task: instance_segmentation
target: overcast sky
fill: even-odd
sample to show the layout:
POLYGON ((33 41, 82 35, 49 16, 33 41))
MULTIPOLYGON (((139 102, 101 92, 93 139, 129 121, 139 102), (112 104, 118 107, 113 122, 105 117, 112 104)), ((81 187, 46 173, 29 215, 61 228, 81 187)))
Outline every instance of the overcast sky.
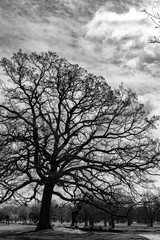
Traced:
POLYGON ((116 87, 122 82, 128 87, 136 91, 140 100, 152 114, 160 114, 160 44, 152 44, 148 43, 149 36, 156 35, 160 35, 160 29, 156 29, 153 23, 141 10, 145 8, 151 10, 153 0, 71 0, 0 0, 0 57, 10 56, 20 48, 27 52, 35 51, 40 52, 49 50, 56 52, 59 56, 67 58, 71 63, 77 63, 88 70, 89 72, 104 76, 109 85, 116 87))

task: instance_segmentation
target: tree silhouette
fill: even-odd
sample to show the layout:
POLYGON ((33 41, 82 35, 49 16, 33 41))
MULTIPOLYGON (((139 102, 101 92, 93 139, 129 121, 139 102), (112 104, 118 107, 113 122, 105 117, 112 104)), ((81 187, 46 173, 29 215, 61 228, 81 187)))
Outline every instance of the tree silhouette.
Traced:
POLYGON ((50 210, 52 194, 56 194, 63 199, 70 201, 84 200, 91 203, 90 195, 102 196, 106 195, 112 197, 112 189, 122 188, 126 191, 134 189, 134 185, 145 181, 147 175, 157 163, 158 157, 158 143, 152 139, 150 130, 154 127, 157 117, 148 118, 141 104, 137 100, 136 94, 122 86, 113 91, 103 77, 96 77, 77 65, 73 64, 51 52, 38 54, 34 53, 28 55, 20 50, 11 59, 3 58, 0 63, 8 78, 5 84, 1 84, 2 101, 0 105, 0 203, 12 199, 29 201, 36 197, 36 192, 44 186, 39 221, 37 230, 51 228, 50 221, 50 210), (82 195, 88 193, 88 198, 82 199, 82 195))

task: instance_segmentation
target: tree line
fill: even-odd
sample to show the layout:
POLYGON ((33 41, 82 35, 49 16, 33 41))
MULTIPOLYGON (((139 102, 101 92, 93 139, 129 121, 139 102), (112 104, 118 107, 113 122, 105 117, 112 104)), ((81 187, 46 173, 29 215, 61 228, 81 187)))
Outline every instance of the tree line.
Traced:
MULTIPOLYGON (((66 224, 72 227, 78 228, 80 226, 87 230, 91 230, 94 229, 98 230, 114 229, 116 224, 124 224, 130 226, 134 223, 142 224, 146 224, 148 226, 153 227, 155 223, 160 223, 160 197, 158 192, 158 194, 147 192, 143 194, 140 202, 137 204, 135 201, 135 205, 131 207, 126 217, 119 216, 115 216, 115 212, 109 213, 105 211, 99 209, 88 204, 80 202, 78 203, 63 202, 59 203, 55 200, 51 202, 50 221, 54 224, 55 222, 59 222, 59 224, 66 224)), ((10 223, 32 224, 36 224, 38 222, 40 213, 40 202, 36 202, 28 205, 27 204, 19 205, 7 205, 0 208, 0 220, 2 223, 6 223, 6 216, 9 216, 10 223)), ((124 207, 128 210, 124 202, 124 206, 119 208, 124 212, 124 207)))

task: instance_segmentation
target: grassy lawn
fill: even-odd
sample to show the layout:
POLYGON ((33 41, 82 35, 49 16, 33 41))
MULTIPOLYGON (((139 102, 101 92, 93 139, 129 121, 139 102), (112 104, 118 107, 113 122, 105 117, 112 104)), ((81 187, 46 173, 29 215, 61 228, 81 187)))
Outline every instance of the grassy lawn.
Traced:
POLYGON ((3 227, 0 226, 0 240, 6 239, 7 240, 12 240, 16 239, 23 240, 145 240, 146 238, 139 236, 140 232, 139 231, 137 232, 132 230, 127 232, 120 233, 104 232, 85 232, 78 230, 73 230, 62 228, 56 228, 53 230, 49 230, 37 232, 34 231, 35 228, 32 226, 25 226, 23 225, 20 227, 16 225, 10 225, 10 228, 9 226, 5 228, 5 226, 3 227))
POLYGON ((13 239, 26 240, 74 240, 72 239, 79 240, 142 240, 147 239, 136 234, 130 233, 125 234, 119 233, 121 234, 105 233, 87 233, 81 234, 67 233, 51 230, 47 230, 49 231, 36 232, 16 233, 6 233, 0 234, 0 239, 10 239, 15 240, 13 239))

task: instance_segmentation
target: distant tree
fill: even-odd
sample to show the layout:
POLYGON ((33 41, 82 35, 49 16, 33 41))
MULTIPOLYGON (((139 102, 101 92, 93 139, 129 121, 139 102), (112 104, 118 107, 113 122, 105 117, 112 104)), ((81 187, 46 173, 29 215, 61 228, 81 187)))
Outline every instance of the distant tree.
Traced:
POLYGON ((150 192, 146 192, 148 193, 145 193, 142 200, 144 213, 145 215, 146 220, 147 220, 150 225, 150 227, 153 227, 154 222, 160 211, 160 201, 158 196, 150 192))
POLYGON ((144 212, 144 207, 141 203, 140 205, 137 205, 134 210, 135 210, 134 219, 135 222, 140 223, 145 223, 145 219, 146 219, 144 212))
MULTIPOLYGON (((6 213, 2 207, 0 210, 0 221, 4 220, 6 217, 6 213)), ((8 215, 8 212, 7 213, 8 215)))
POLYGON ((29 219, 33 221, 35 223, 37 223, 39 219, 40 209, 40 205, 36 204, 35 204, 31 206, 29 215, 29 219))
POLYGON ((84 205, 80 202, 79 202, 77 203, 76 203, 72 209, 71 216, 71 227, 77 226, 77 221, 78 223, 77 219, 80 212, 83 206, 84 205))
MULTIPOLYGON (((99 207, 100 205, 102 209, 102 206, 98 203, 94 204, 94 206, 90 204, 88 204, 84 202, 77 202, 79 203, 75 203, 73 207, 72 205, 71 217, 72 215, 72 221, 71 226, 77 226, 78 224, 78 222, 84 222, 84 228, 89 227, 91 228, 94 227, 94 223, 101 221, 104 221, 104 227, 106 227, 108 221, 111 215, 106 213, 109 211, 108 209, 107 212, 104 210, 100 210, 99 207)), ((105 209, 105 206, 103 206, 104 208, 105 209)))
MULTIPOLYGON (((83 202, 78 202, 80 203, 75 204, 73 208, 72 209, 72 213, 74 213, 75 219, 75 221, 74 222, 72 218, 72 226, 77 226, 77 223, 80 222, 84 222, 84 227, 94 227, 94 223, 102 219, 104 220, 104 212, 96 207, 90 204, 87 204, 83 202)), ((98 207, 98 204, 97 205, 98 207)))
POLYGON ((71 205, 66 202, 63 202, 57 205, 57 219, 62 223, 65 221, 70 221, 71 219, 71 214, 72 210, 71 209, 71 205))
POLYGON ((96 196, 113 196, 112 191, 120 187, 128 191, 133 190, 136 184, 140 184, 146 180, 146 175, 156 167, 159 155, 158 142, 152 139, 151 131, 157 121, 156 117, 149 118, 142 105, 138 103, 136 94, 128 89, 124 89, 122 85, 117 90, 112 90, 103 77, 96 77, 77 65, 70 63, 51 52, 39 54, 35 53, 28 55, 20 50, 11 59, 3 58, 0 63, 8 78, 5 84, 1 84, 0 125, 0 204, 12 198, 29 201, 35 198, 37 190, 44 186, 39 219, 37 230, 51 228, 50 221, 50 212, 52 193, 67 201, 85 201, 94 204, 90 198, 81 199, 81 196, 87 191, 96 196))
MULTIPOLYGON (((119 186, 119 188, 114 189, 113 186, 115 184, 111 183, 113 184, 111 188, 107 192, 105 195, 105 191, 98 191, 94 193, 96 194, 85 193, 85 197, 89 197, 87 198, 99 209, 101 209, 103 214, 109 222, 110 228, 114 230, 115 224, 115 220, 121 219, 121 220, 125 221, 127 217, 128 223, 129 226, 132 222, 133 208, 134 210, 135 205, 137 205, 138 201, 136 201, 134 197, 119 186)), ((91 212, 93 213, 92 209, 91 212)), ((104 220, 105 222, 105 218, 104 217, 104 220)))
POLYGON ((132 226, 131 225, 133 222, 135 215, 135 209, 136 208, 132 207, 129 212, 127 216, 127 222, 128 226, 132 226))
POLYGON ((20 206, 17 208, 17 211, 19 220, 23 222, 24 223, 26 223, 27 220, 29 215, 29 209, 27 205, 25 204, 20 206))
POLYGON ((88 227, 89 225, 89 221, 91 213, 92 212, 93 214, 94 210, 93 211, 94 207, 95 206, 88 205, 90 204, 82 203, 82 207, 79 213, 79 216, 82 221, 84 221, 84 227, 88 227))

